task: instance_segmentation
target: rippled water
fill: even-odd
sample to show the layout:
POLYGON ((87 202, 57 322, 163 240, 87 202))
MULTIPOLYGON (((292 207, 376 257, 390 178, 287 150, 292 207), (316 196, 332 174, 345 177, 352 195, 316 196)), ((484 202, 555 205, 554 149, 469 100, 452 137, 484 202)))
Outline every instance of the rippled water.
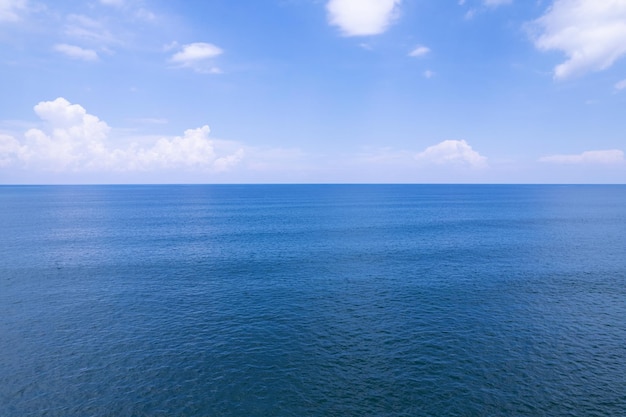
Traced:
POLYGON ((626 415, 626 186, 303 186, 152 186, 0 187, 0 416, 361 416, 626 415))

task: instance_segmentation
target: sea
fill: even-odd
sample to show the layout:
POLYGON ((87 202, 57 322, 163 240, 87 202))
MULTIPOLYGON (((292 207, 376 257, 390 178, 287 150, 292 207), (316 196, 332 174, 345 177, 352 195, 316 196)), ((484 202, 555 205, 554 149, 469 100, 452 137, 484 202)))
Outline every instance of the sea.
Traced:
POLYGON ((126 185, 122 186, 0 186, 0 417, 170 416, 626 416, 626 185, 126 185))

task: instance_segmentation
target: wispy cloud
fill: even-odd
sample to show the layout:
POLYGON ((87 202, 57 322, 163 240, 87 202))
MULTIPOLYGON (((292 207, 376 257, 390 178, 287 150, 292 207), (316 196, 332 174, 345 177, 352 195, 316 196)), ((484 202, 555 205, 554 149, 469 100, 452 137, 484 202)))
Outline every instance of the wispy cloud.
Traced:
POLYGON ((85 49, 78 46, 66 44, 58 44, 54 46, 54 50, 67 56, 73 59, 88 61, 97 61, 99 58, 97 53, 93 50, 89 49, 85 49))
POLYGON ((110 6, 124 11, 124 15, 131 18, 146 21, 153 21, 157 19, 157 16, 151 11, 142 6, 142 2, 135 2, 127 0, 100 0, 100 3, 106 6, 110 6))
POLYGON ((74 39, 79 42, 104 47, 108 45, 118 45, 123 43, 103 22, 84 15, 71 14, 67 16, 67 22, 65 28, 65 35, 74 39))
POLYGON ((626 79, 625 79, 618 82, 614 85, 614 88, 619 91, 626 89, 626 79))
POLYGON ((472 148, 465 140, 446 140, 435 145, 428 147, 422 152, 415 155, 415 159, 422 162, 441 164, 465 165, 474 168, 483 168, 487 166, 487 158, 483 156, 472 148))
POLYGON ((613 149, 611 150, 602 150, 586 151, 580 154, 567 154, 547 156, 539 159, 540 162, 563 164, 616 164, 625 162, 623 150, 613 149))
MULTIPOLYGON (((211 43, 197 42, 184 45, 171 57, 170 61, 178 66, 191 68, 199 72, 220 73, 220 69, 212 64, 212 59, 224 53, 223 50, 211 43)), ((176 42, 167 47, 177 47, 176 42)))
POLYGON ((466 20, 472 20, 475 16, 477 12, 476 9, 470 9, 465 13, 464 18, 466 20))
MULTIPOLYGON (((475 17, 482 12, 496 9, 500 6, 513 4, 513 0, 482 0, 480 5, 476 5, 471 7, 465 12, 464 17, 465 20, 471 20, 475 17)), ((465 0, 459 0, 458 3, 459 6, 469 6, 465 0)))
POLYGON ((395 18, 399 17, 399 7, 402 0, 329 0, 326 6, 328 14, 328 20, 331 25, 339 27, 344 36, 359 36, 376 35, 385 32, 395 18))
POLYGON ((423 45, 417 45, 408 55, 411 57, 422 57, 430 53, 431 52, 430 48, 427 47, 423 45))
POLYGON ((594 71, 599 71, 609 68, 617 60, 626 54, 626 1, 620 0, 555 0, 553 4, 544 15, 532 23, 531 29, 535 31, 534 43, 537 48, 544 51, 555 50, 562 51, 567 57, 566 61, 554 67, 554 78, 560 80, 594 71))
POLYGON ((218 47, 212 44, 199 42, 181 46, 183 49, 172 56, 172 61, 175 62, 185 64, 215 57, 223 53, 223 51, 218 47))
POLYGON ((22 12, 26 10, 27 6, 27 0, 0 0, 0 22, 4 21, 9 22, 15 22, 20 20, 20 16, 22 12))

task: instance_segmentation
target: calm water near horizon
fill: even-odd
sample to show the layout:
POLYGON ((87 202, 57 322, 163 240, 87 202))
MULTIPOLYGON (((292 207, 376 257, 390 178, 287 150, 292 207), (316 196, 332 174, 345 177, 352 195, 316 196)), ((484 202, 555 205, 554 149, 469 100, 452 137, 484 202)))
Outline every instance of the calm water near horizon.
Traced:
POLYGON ((0 186, 0 416, 626 416, 626 186, 456 185, 213 185, 209 186, 0 186))

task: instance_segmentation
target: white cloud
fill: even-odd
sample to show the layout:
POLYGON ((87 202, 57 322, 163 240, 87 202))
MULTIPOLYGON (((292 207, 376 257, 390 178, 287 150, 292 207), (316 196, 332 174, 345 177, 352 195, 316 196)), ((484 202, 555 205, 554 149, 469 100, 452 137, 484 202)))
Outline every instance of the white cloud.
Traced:
POLYGON ((71 58, 76 59, 88 61, 97 61, 99 57, 97 53, 93 50, 87 49, 82 48, 78 46, 66 44, 58 44, 54 46, 54 50, 63 54, 71 58))
POLYGON ((625 79, 616 83, 614 87, 617 90, 621 90, 626 89, 626 79, 625 79))
POLYGON ((25 134, 26 141, 22 158, 25 162, 48 169, 59 170, 78 168, 84 165, 93 165, 106 159, 108 155, 104 145, 104 141, 111 128, 105 123, 101 121, 95 116, 88 114, 82 106, 71 104, 63 98, 59 98, 53 101, 41 102, 34 107, 35 113, 50 126, 49 134, 39 129, 30 129, 25 134))
POLYGON ((428 47, 421 45, 417 45, 408 55, 411 57, 421 57, 426 55, 432 51, 428 47))
POLYGON ((149 148, 138 150, 134 156, 133 160, 136 168, 145 169, 149 167, 155 167, 169 168, 179 166, 189 166, 210 164, 217 159, 216 153, 212 142, 208 138, 211 129, 206 125, 196 129, 187 129, 182 137, 169 138, 162 138, 157 141, 155 145, 149 148))
POLYGON ((240 162, 244 156, 244 149, 238 149, 235 153, 217 158, 213 163, 213 167, 215 171, 220 172, 228 171, 233 167, 240 163, 240 162))
POLYGON ((436 145, 431 146, 427 148, 422 152, 417 154, 415 157, 418 161, 428 162, 438 164, 448 164, 465 165, 474 168, 482 168, 487 166, 487 158, 474 151, 470 145, 464 140, 446 140, 436 145))
POLYGON ((612 149, 614 150, 605 150, 587 151, 580 154, 556 155, 548 156, 540 158, 539 161, 543 162, 563 164, 616 164, 625 162, 623 150, 612 149))
POLYGON ((536 31, 534 42, 537 48, 544 51, 555 50, 561 51, 567 56, 567 60, 554 68, 554 78, 563 79, 593 71, 600 71, 612 66, 614 62, 626 54, 626 0, 555 0, 553 4, 542 17, 533 22, 532 28, 536 31))
POLYGON ((433 71, 429 70, 425 70, 423 73, 423 76, 428 79, 432 78, 435 74, 433 71))
POLYGON ((22 152, 22 148, 17 140, 11 136, 5 135, 0 134, 0 167, 9 166, 22 152))
POLYGON ((186 130, 183 136, 163 137, 142 146, 128 139, 126 147, 114 147, 109 144, 110 127, 96 116, 87 113, 83 107, 69 102, 61 97, 53 101, 41 102, 34 107, 35 112, 46 124, 46 129, 30 129, 24 135, 24 144, 9 136, 0 136, 0 165, 5 166, 19 162, 28 168, 58 172, 67 171, 77 172, 90 171, 149 171, 163 169, 191 169, 203 171, 224 171, 239 163, 243 157, 243 150, 231 142, 212 141, 209 137, 210 130, 208 126, 186 130))
MULTIPOLYGON (((197 43, 182 45, 181 50, 173 55, 170 60, 172 62, 182 67, 189 67, 199 72, 218 73, 222 71, 211 64, 212 59, 222 54, 224 50, 210 43, 197 42, 197 43)), ((174 47, 178 45, 174 43, 167 47, 174 47)))
POLYGON ((15 22, 20 20, 20 12, 25 10, 27 7, 27 0, 0 0, 0 22, 3 21, 15 22))
POLYGON ((78 40, 101 46, 107 45, 122 44, 123 42, 107 28, 107 26, 102 22, 83 15, 72 14, 67 17, 67 22, 65 28, 65 35, 78 40))
POLYGON ((216 57, 224 52, 218 47, 212 44, 199 42, 181 46, 183 49, 172 56, 172 61, 178 63, 185 64, 216 57))
POLYGON ((328 14, 328 20, 331 25, 339 27, 345 36, 357 36, 376 35, 385 32, 393 20, 399 16, 399 7, 402 0, 329 0, 326 6, 328 14))

